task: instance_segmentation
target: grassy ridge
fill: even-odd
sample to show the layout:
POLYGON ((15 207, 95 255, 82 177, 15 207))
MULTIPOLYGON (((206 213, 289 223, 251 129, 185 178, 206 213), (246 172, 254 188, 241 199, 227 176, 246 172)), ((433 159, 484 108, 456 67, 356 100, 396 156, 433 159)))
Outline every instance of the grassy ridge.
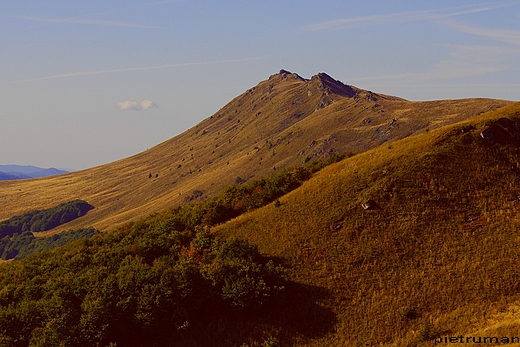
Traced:
MULTIPOLYGON (((309 344, 314 346, 377 345, 413 346, 437 336, 455 334, 485 327, 487 315, 497 314, 520 299, 519 209, 517 197, 520 192, 520 149, 514 144, 485 145, 479 133, 502 117, 508 117, 518 123, 520 105, 511 107, 475 118, 469 121, 401 141, 362 154, 326 168, 297 190, 280 199, 280 208, 269 206, 240 217, 215 229, 219 234, 245 238, 259 245, 261 251, 272 256, 284 257, 290 266, 289 275, 295 282, 320 287, 331 294, 320 303, 334 312, 337 320, 336 332, 309 344), (380 205, 380 210, 366 211, 360 205, 368 199, 373 199, 380 205)), ((518 334, 518 324, 501 329, 502 334, 518 334)), ((293 337, 280 332, 279 340, 290 346, 293 337)), ((319 320, 308 323, 319 325, 319 320)))
POLYGON ((343 85, 322 74, 306 80, 294 74, 283 72, 274 75, 238 96, 213 115, 186 131, 146 151, 127 158, 93 168, 48 178, 19 181, 0 181, 0 219, 6 219, 29 210, 50 208, 56 205, 56 201, 69 201, 80 198, 97 207, 80 219, 71 221, 69 225, 58 227, 55 232, 92 226, 101 231, 108 231, 128 222, 162 211, 165 207, 183 204, 195 190, 203 193, 202 197, 212 198, 240 177, 247 180, 262 178, 282 169, 302 165, 305 161, 320 158, 330 153, 362 152, 388 142, 456 122, 489 110, 511 104, 511 101, 484 99, 443 100, 421 102, 412 102, 343 85))
MULTIPOLYGON (((322 169, 307 181, 296 170, 285 173, 300 187, 257 210, 256 202, 277 199, 268 179, 227 190, 220 198, 159 213, 114 231, 53 251, 29 257, 19 263, 3 265, 0 274, 0 333, 6 346, 46 345, 109 345, 112 341, 125 346, 133 344, 199 346, 346 346, 369 345, 405 346, 432 345, 435 338, 463 334, 518 334, 516 305, 520 300, 520 231, 520 153, 519 140, 520 105, 516 105, 435 131, 431 131, 363 153, 322 169), (504 130, 511 140, 492 143, 482 138, 481 132, 503 123, 500 119, 507 116, 515 126, 504 130), (248 213, 215 220, 219 206, 248 213), (371 198, 380 208, 365 211, 360 205, 371 198), (286 265, 289 282, 285 281, 278 263, 286 265), (222 222, 209 233, 205 227, 222 222)), ((283 174, 273 177, 273 189, 287 182, 283 174)))

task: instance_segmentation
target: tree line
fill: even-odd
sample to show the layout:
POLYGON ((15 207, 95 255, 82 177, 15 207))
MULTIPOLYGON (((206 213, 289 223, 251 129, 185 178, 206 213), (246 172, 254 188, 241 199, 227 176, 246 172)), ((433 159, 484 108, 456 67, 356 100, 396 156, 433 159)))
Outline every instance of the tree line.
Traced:
MULTIPOLYGON (((0 266, 0 345, 11 347, 46 346, 51 347, 164 345, 190 336, 196 340, 211 322, 224 315, 243 312, 259 314, 283 302, 286 289, 289 284, 283 267, 260 253, 256 245, 241 239, 222 239, 209 232, 209 228, 245 212, 269 203, 298 186, 320 168, 343 158, 335 155, 326 161, 313 163, 305 167, 285 170, 268 178, 229 188, 213 199, 168 210, 128 224, 109 233, 98 233, 88 238, 74 241, 53 249, 31 254, 19 261, 10 262, 0 266)), ((21 242, 31 238, 26 232, 14 236, 21 242)))

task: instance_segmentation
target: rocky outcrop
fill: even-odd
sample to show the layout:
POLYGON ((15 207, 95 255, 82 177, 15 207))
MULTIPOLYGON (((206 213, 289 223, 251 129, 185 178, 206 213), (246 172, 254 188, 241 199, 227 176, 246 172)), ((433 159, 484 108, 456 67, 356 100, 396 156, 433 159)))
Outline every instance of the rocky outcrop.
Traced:
POLYGON ((315 79, 319 81, 321 89, 322 89, 328 94, 334 94, 346 97, 353 97, 357 94, 357 90, 356 90, 350 86, 344 84, 338 80, 335 80, 331 77, 325 73, 319 73, 312 77, 311 81, 315 79))
POLYGON ((488 124, 486 128, 480 134, 483 140, 485 145, 490 146, 497 144, 503 144, 501 145, 512 144, 518 146, 520 145, 520 122, 517 120, 514 121, 508 118, 500 118, 498 120, 488 124))

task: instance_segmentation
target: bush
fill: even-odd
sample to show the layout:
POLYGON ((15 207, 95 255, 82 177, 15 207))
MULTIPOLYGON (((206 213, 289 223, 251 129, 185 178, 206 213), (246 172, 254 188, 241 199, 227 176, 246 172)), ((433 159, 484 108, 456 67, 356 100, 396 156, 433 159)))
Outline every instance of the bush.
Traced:
POLYGON ((258 308, 268 303, 275 297, 280 295, 285 289, 284 283, 285 279, 283 269, 274 265, 272 261, 264 263, 257 247, 244 240, 232 239, 224 242, 215 241, 211 252, 207 257, 201 271, 204 278, 208 279, 220 294, 224 301, 229 302, 234 309, 258 308))
POLYGON ((264 342, 264 347, 280 347, 280 343, 279 343, 277 338, 271 336, 266 340, 264 342))

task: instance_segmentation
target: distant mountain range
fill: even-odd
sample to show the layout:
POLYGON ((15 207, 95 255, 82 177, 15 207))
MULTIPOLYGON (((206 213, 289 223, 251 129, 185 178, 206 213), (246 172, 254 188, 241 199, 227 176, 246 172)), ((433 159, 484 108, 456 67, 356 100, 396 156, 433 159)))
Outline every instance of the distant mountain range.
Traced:
POLYGON ((39 167, 27 165, 0 165, 0 180, 8 180, 25 179, 32 178, 45 177, 57 175, 70 172, 71 171, 62 170, 54 168, 47 168, 47 169, 39 167))

